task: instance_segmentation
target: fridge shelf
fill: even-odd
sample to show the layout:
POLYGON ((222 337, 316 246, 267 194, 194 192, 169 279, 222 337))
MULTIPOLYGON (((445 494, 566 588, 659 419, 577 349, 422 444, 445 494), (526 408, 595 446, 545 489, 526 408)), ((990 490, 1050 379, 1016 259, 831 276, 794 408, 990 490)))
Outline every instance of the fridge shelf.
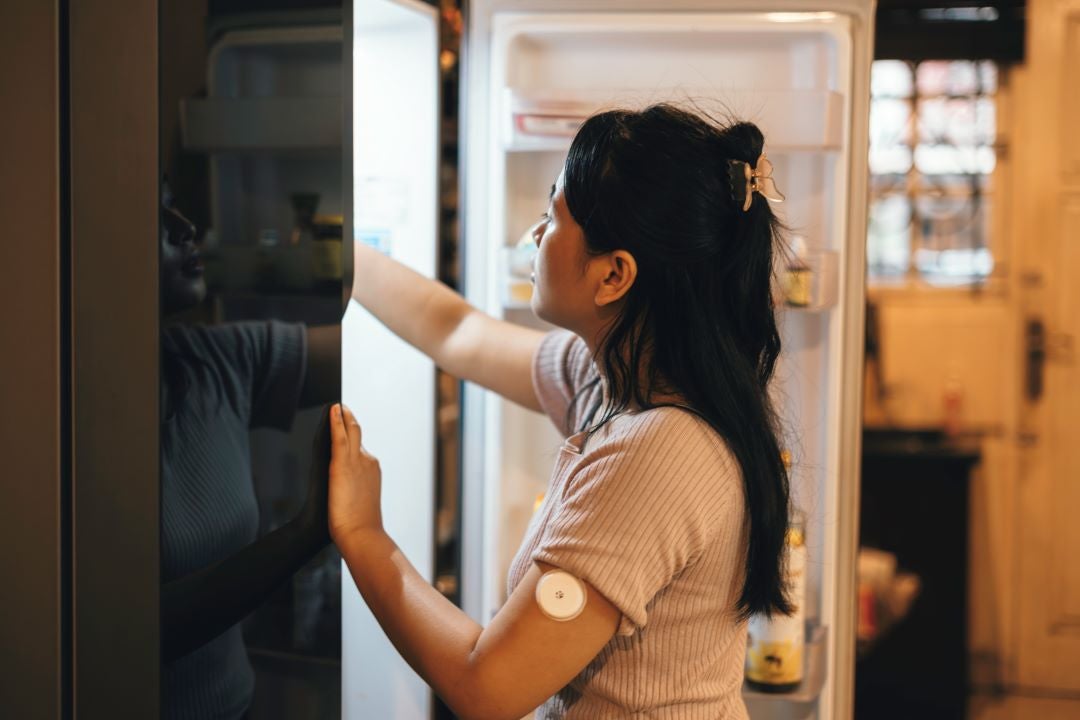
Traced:
POLYGON ((536 247, 529 237, 530 229, 516 246, 506 246, 500 249, 501 279, 501 303, 504 310, 518 310, 531 308, 531 301, 533 286, 531 278, 532 266, 536 252, 536 247))
POLYGON ((502 306, 504 309, 511 310, 531 309, 532 284, 527 280, 523 280, 514 278, 507 278, 504 283, 503 289, 502 306))
POLYGON ((181 131, 185 150, 205 152, 241 152, 334 149, 342 147, 342 127, 343 107, 341 97, 265 97, 185 99, 181 109, 181 131))
POLYGON ((786 703, 809 704, 815 702, 821 694, 825 684, 825 673, 827 657, 827 627, 820 625, 808 628, 805 650, 806 664, 804 680, 796 690, 784 693, 769 693, 756 690, 744 683, 742 691, 743 698, 749 703, 772 703, 781 702, 786 703))
POLYGON ((834 151, 842 148, 844 96, 830 90, 745 90, 723 91, 680 88, 637 90, 583 90, 539 91, 508 88, 504 92, 504 148, 507 152, 566 151, 580 124, 588 117, 603 110, 619 107, 640 108, 663 101, 705 112, 721 118, 733 115, 757 123, 766 136, 768 149, 787 151, 834 151))

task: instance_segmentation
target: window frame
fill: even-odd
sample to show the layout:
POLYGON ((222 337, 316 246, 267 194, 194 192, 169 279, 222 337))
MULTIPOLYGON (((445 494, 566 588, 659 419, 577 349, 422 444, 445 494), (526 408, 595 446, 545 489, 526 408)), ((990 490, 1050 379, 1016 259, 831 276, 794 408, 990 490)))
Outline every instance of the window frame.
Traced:
MULTIPOLYGON (((990 201, 989 214, 986 220, 984 246, 990 251, 994 266, 986 278, 949 285, 929 281, 917 268, 917 254, 921 246, 922 232, 917 218, 913 217, 909 228, 908 257, 906 273, 893 277, 872 274, 869 262, 867 268, 867 291, 873 297, 891 297, 927 292, 943 297, 977 294, 1003 295, 1007 290, 1010 267, 1009 258, 1011 254, 1008 211, 1009 183, 1008 125, 1010 105, 1009 65, 997 64, 997 87, 992 93, 963 95, 920 93, 917 83, 917 69, 922 62, 938 62, 934 60, 904 61, 911 70, 912 88, 910 97, 879 96, 871 95, 871 102, 877 97, 905 101, 910 109, 910 133, 902 144, 910 149, 912 156, 911 166, 892 192, 906 198, 913 208, 920 198, 930 197, 923 173, 918 170, 914 158, 916 149, 920 144, 918 125, 920 102, 927 100, 953 98, 971 100, 986 97, 992 100, 995 113, 994 139, 990 145, 996 155, 994 169, 988 176, 987 188, 982 195, 990 201)), ((890 174, 870 172, 868 201, 871 205, 886 194, 875 189, 875 179, 890 174)), ((943 62, 986 62, 979 59, 947 60, 943 62)), ((945 196, 969 197, 964 193, 946 191, 945 196)), ((868 232, 867 241, 869 250, 870 237, 868 232)))

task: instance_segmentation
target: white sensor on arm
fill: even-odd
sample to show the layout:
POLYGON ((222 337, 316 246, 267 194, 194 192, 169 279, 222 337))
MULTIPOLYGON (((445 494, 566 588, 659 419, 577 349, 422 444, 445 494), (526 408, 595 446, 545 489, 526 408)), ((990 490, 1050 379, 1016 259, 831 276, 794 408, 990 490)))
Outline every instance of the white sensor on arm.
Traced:
POLYGON ((549 618, 562 622, 572 620, 582 613, 586 604, 586 589, 583 582, 566 571, 559 569, 553 569, 543 574, 537 584, 535 594, 537 603, 541 611, 549 618))

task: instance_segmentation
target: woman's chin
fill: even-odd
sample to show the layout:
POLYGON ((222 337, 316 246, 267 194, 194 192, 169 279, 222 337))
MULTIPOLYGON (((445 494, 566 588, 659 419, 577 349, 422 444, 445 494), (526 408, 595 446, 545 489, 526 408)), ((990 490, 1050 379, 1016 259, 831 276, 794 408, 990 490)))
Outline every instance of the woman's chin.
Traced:
POLYGON ((540 319, 549 322, 545 314, 542 303, 539 298, 539 297, 534 287, 534 289, 530 299, 530 307, 534 315, 540 319))
POLYGON ((207 286, 204 278, 200 276, 189 281, 188 295, 192 306, 200 304, 204 301, 207 295, 207 286))
POLYGON ((171 314, 185 311, 199 305, 205 300, 207 293, 207 288, 204 278, 185 279, 182 283, 177 283, 167 290, 162 298, 163 308, 166 314, 171 314))
POLYGON ((530 303, 531 309, 534 315, 540 320, 557 328, 572 329, 572 323, 569 323, 566 316, 556 311, 552 311, 552 308, 545 306, 542 300, 534 293, 530 303))

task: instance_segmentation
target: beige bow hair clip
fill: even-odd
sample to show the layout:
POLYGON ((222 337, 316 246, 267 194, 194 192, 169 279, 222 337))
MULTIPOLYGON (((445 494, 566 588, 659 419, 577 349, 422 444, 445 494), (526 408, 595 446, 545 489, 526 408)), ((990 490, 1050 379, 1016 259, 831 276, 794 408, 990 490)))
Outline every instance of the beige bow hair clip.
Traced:
POLYGON ((750 164, 743 161, 729 160, 729 176, 733 195, 737 201, 741 199, 743 212, 749 210, 752 202, 752 193, 757 192, 771 202, 781 202, 785 199, 783 195, 777 188, 771 176, 773 167, 763 152, 752 168, 750 164), (742 198, 738 191, 742 191, 742 198))

